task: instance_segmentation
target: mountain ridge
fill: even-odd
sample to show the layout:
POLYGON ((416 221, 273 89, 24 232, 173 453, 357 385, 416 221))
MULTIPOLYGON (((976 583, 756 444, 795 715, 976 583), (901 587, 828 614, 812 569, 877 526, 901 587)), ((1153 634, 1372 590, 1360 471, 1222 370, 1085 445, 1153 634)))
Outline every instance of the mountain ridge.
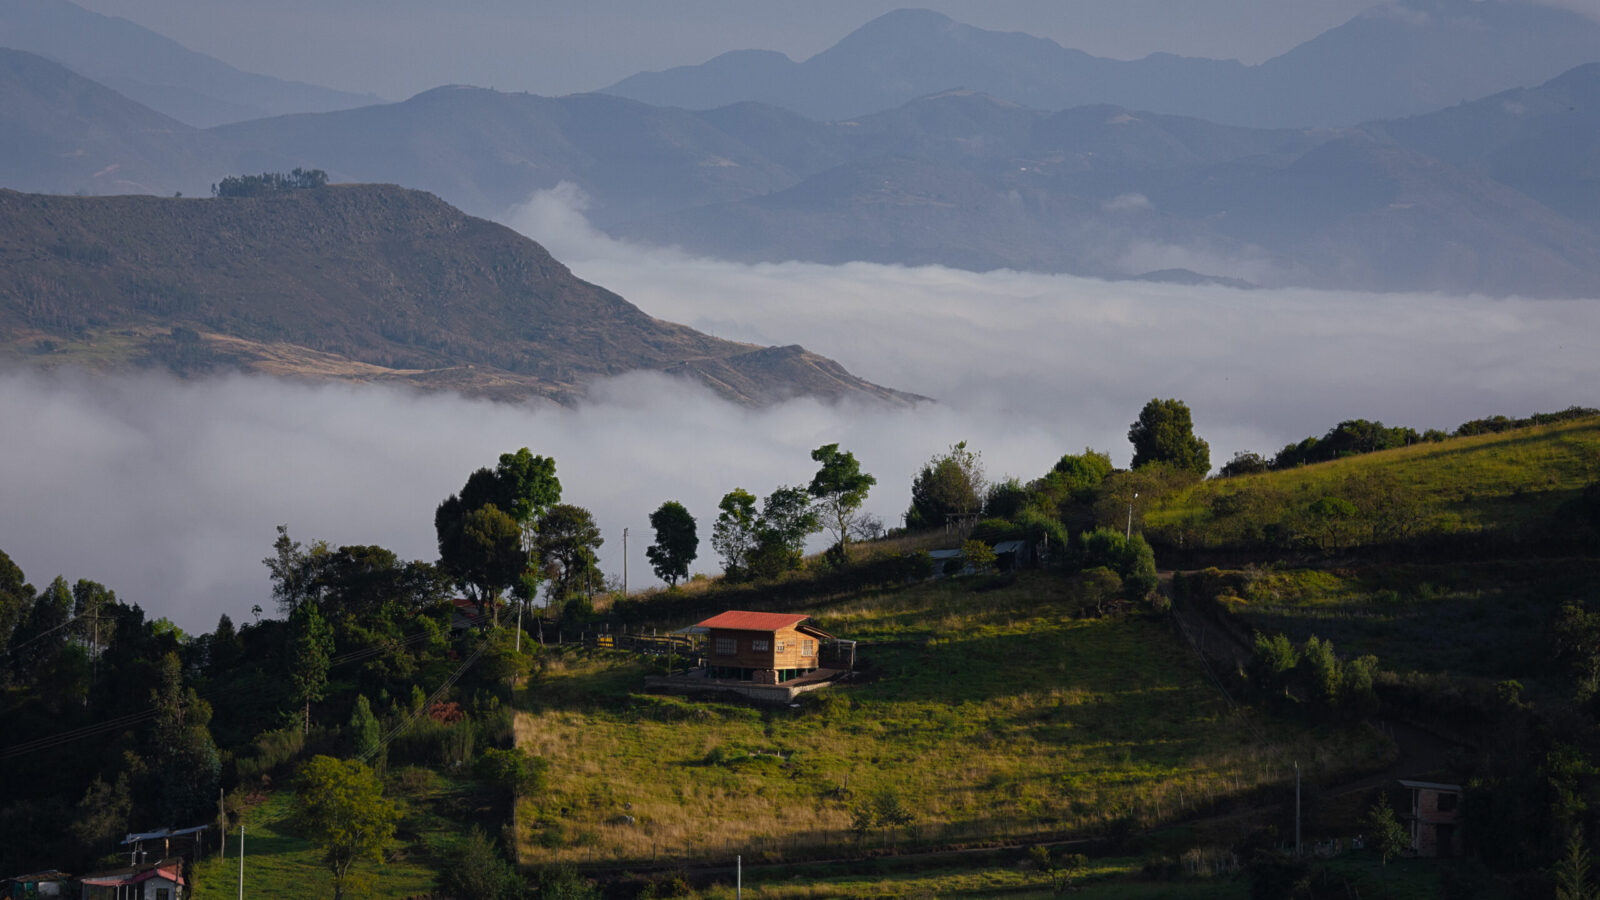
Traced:
POLYGON ((0 191, 0 330, 11 356, 39 364, 78 360, 159 363, 185 374, 225 366, 328 378, 344 359, 348 380, 389 380, 503 398, 538 397, 573 404, 593 380, 643 369, 686 375, 732 401, 755 406, 799 395, 909 402, 922 399, 865 382, 802 348, 766 348, 727 341, 648 316, 618 295, 578 279, 536 243, 500 225, 465 215, 429 194, 384 185, 334 185, 262 197, 192 200, 146 197, 76 198, 0 191))
POLYGON ((1253 127, 1329 127, 1416 114, 1509 88, 1540 83, 1573 66, 1600 60, 1600 23, 1574 12, 1494 0, 1395 0, 1375 7, 1259 65, 1158 53, 1130 61, 1101 58, 1029 34, 983 30, 929 10, 901 9, 873 19, 814 56, 800 62, 756 51, 743 55, 723 54, 710 63, 635 74, 601 90, 659 105, 704 109, 743 99, 784 106, 821 121, 840 121, 887 109, 931 93, 957 87, 976 89, 1043 110, 1102 103, 1253 127))
POLYGON ((138 102, 189 125, 200 127, 294 112, 333 110, 384 102, 374 95, 361 95, 244 71, 123 18, 98 14, 65 0, 8 0, 0 9, 0 45, 43 55, 138 102))

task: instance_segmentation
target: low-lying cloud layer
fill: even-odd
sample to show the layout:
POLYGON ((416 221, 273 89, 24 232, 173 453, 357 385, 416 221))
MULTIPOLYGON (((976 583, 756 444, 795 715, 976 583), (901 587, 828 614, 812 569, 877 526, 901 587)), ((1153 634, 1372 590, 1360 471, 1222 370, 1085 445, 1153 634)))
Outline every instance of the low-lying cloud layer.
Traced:
MULTIPOLYGON (((287 523, 297 540, 384 544, 408 559, 433 557, 432 510, 476 468, 521 445, 556 458, 566 500, 591 508, 605 533, 603 568, 621 574, 621 529, 630 528, 630 583, 647 584, 648 513, 667 498, 685 502, 707 535, 719 496, 738 485, 757 493, 810 479, 810 449, 837 440, 881 480, 867 506, 892 525, 906 506, 912 474, 930 455, 961 439, 982 451, 991 477, 1037 475, 1061 454, 1093 446, 1127 463, 1127 425, 1151 396, 1183 398, 1218 465, 1240 449, 1269 452, 1353 416, 1442 429, 1475 417, 1594 405, 1595 359, 1600 358, 1600 303, 1182 287, 1006 272, 976 274, 933 267, 740 265, 634 250, 589 231, 570 194, 542 196, 510 218, 586 278, 614 289, 652 314, 731 338, 769 344, 801 343, 874 381, 938 398, 940 403, 899 411, 798 400, 763 411, 740 410, 680 381, 640 373, 599 384, 579 409, 504 405, 376 387, 302 384, 244 375, 186 383, 155 375, 110 379, 14 372, 0 375, 1 546, 40 587, 57 573, 103 581, 125 598, 194 630, 209 630, 220 613, 246 619, 253 603, 272 608, 263 566, 277 524, 287 523)), ((716 560, 705 543, 696 570, 715 570, 716 560)))

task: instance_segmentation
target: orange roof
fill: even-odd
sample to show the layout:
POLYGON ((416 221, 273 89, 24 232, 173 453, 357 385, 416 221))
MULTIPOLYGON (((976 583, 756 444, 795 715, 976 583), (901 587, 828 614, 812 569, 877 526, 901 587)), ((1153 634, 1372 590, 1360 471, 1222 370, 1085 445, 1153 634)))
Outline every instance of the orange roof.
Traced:
POLYGON ((809 619, 807 615, 741 611, 724 612, 698 623, 697 627, 753 631, 775 631, 779 629, 796 625, 809 619))

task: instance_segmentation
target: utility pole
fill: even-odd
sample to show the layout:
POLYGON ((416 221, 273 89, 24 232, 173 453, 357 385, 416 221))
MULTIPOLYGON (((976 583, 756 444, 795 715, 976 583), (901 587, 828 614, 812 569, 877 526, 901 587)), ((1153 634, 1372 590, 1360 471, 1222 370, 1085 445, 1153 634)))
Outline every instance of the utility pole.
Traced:
POLYGON ((624 597, 628 596, 628 546, 629 530, 626 526, 623 531, 623 593, 624 597))
POLYGON ((1295 858, 1300 858, 1302 854, 1301 829, 1301 771, 1298 761, 1295 762, 1296 785, 1295 828, 1295 858))
POLYGON ((1125 535, 1125 541, 1131 540, 1131 522, 1134 504, 1133 501, 1137 499, 1139 495, 1136 491, 1128 505, 1127 525, 1125 535))
POLYGON ((742 900, 742 854, 736 857, 736 900, 742 900))
POLYGON ((239 839, 239 876, 238 883, 239 887, 238 896, 239 900, 243 900, 244 896, 244 839, 245 829, 241 823, 239 839))

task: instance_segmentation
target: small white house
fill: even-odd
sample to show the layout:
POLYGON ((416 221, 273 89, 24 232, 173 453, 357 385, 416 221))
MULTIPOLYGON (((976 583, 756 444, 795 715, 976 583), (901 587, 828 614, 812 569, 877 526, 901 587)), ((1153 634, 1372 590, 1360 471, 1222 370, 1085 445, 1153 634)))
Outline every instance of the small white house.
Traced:
POLYGON ((178 858, 164 859, 152 864, 137 865, 84 876, 78 880, 82 887, 81 900, 182 900, 188 895, 186 882, 182 874, 182 860, 178 858))

